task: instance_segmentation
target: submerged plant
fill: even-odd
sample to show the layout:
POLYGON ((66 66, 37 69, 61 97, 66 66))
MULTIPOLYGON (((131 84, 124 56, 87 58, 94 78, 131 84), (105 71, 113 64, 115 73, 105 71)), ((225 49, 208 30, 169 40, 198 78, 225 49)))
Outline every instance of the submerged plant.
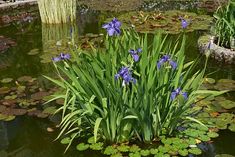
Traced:
MULTIPOLYGON (((193 70, 197 62, 193 61, 186 63, 185 60, 184 50, 186 38, 185 36, 180 40, 176 42, 174 48, 166 43, 167 35, 165 38, 160 34, 155 34, 153 40, 149 42, 147 34, 141 36, 133 30, 123 31, 123 35, 117 38, 107 36, 105 40, 106 49, 93 49, 93 53, 82 52, 81 50, 72 53, 75 60, 74 62, 66 60, 54 63, 61 81, 46 77, 50 80, 63 88, 66 92, 59 95, 53 95, 52 101, 59 98, 64 98, 64 105, 57 111, 62 111, 61 131, 58 137, 60 137, 64 134, 71 134, 71 141, 68 146, 71 144, 73 139, 80 137, 88 132, 94 134, 94 144, 99 139, 106 142, 115 143, 119 143, 133 139, 146 142, 150 142, 158 138, 162 135, 171 135, 180 125, 189 123, 189 121, 195 121, 202 124, 192 116, 191 105, 196 101, 196 97, 200 94, 204 94, 205 97, 218 95, 224 92, 202 90, 198 90, 202 82, 206 66, 201 70, 194 73, 193 70), (132 56, 131 61, 129 55, 137 55, 135 50, 128 53, 129 49, 137 46, 142 48, 141 56, 136 63, 136 57, 132 56), (166 54, 162 57, 161 52, 167 49, 171 49, 170 53, 166 54), (121 78, 122 82, 116 80, 121 78)), ((130 156, 140 156, 139 147, 129 147, 130 156)), ((164 148, 163 150, 159 149, 164 154, 168 150, 164 148)), ((147 151, 141 151, 145 155, 150 153, 147 151)), ((94 149, 96 149, 96 145, 93 145, 94 149)), ((105 153, 110 153, 108 149, 105 153)))

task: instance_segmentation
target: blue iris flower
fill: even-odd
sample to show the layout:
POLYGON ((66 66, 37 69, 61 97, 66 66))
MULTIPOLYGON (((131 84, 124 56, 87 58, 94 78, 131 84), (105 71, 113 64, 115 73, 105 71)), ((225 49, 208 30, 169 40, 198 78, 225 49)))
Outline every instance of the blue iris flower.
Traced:
POLYGON ((132 77, 132 73, 129 68, 130 67, 122 67, 119 71, 115 76, 115 80, 119 79, 120 77, 124 80, 123 81, 122 85, 125 86, 127 83, 127 85, 131 82, 133 82, 135 84, 136 83, 136 79, 132 77))
POLYGON ((188 21, 184 19, 185 18, 180 17, 181 23, 182 28, 185 29, 188 27, 189 23, 190 22, 186 22, 188 21))
POLYGON ((165 55, 157 62, 157 66, 159 70, 160 69, 162 65, 162 64, 167 63, 169 63, 173 69, 176 69, 177 67, 177 63, 173 61, 169 55, 165 55))
POLYGON ((70 54, 60 53, 60 55, 52 58, 53 63, 54 62, 57 62, 63 60, 69 60, 71 58, 70 54))
POLYGON ((186 92, 182 92, 181 88, 178 88, 174 90, 173 91, 171 94, 171 100, 173 101, 178 95, 182 95, 186 101, 188 97, 188 94, 186 92))
POLYGON ((130 49, 129 52, 136 63, 137 62, 139 61, 139 57, 138 53, 141 53, 142 51, 142 49, 140 48, 136 49, 138 50, 130 49))
POLYGON ((109 36, 118 35, 120 35, 121 31, 120 29, 121 25, 121 22, 116 19, 118 18, 114 18, 111 22, 108 23, 103 25, 102 28, 106 29, 108 33, 109 36))

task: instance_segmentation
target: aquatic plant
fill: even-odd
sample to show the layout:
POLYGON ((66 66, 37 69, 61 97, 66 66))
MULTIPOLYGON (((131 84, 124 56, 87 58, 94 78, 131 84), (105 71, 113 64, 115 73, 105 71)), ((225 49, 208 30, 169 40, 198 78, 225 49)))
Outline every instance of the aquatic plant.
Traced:
MULTIPOLYGON (((53 63, 61 80, 57 80, 44 76, 65 90, 65 93, 54 95, 52 101, 62 97, 65 101, 63 106, 57 111, 62 111, 61 131, 58 138, 65 134, 71 135, 69 147, 74 139, 90 132, 94 137, 94 143, 99 140, 107 142, 116 143, 127 141, 133 138, 146 142, 150 142, 158 138, 162 135, 172 135, 178 126, 186 124, 190 121, 200 122, 193 117, 194 113, 192 109, 192 104, 196 101, 196 97, 201 94, 207 97, 222 94, 223 92, 216 91, 200 90, 199 87, 203 81, 203 77, 206 67, 194 73, 193 69, 196 65, 196 61, 185 63, 185 59, 184 50, 186 38, 185 36, 178 40, 173 47, 166 42, 167 36, 163 37, 160 33, 154 35, 153 40, 149 42, 147 33, 143 37, 131 29, 127 31, 122 29, 122 36, 110 37, 109 31, 105 41, 105 49, 93 49, 93 53, 80 50, 71 52, 75 62, 68 60, 63 60, 53 63), (141 48, 142 50, 137 63, 132 53, 128 53, 130 48, 141 48)), ((141 154, 133 152, 130 156, 136 156, 141 154)), ((134 149, 130 146, 130 152, 134 149)), ((146 154, 146 152, 141 153, 146 154)))
POLYGON ((76 13, 77 1, 75 0, 38 0, 38 5, 41 19, 43 23, 53 24, 58 23, 66 23, 71 21, 75 21, 76 17, 76 13))
POLYGON ((214 33, 216 36, 217 37, 216 42, 219 45, 224 47, 231 48, 235 46, 235 45, 229 45, 231 44, 230 42, 235 39, 235 1, 233 0, 229 0, 228 4, 225 6, 220 6, 214 14, 216 21, 215 25, 213 29, 214 33))

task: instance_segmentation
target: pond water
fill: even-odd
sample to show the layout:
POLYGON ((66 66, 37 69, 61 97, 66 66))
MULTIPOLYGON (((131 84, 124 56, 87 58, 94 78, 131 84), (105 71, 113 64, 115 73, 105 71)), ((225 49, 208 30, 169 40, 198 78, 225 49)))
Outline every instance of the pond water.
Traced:
MULTIPOLYGON (((47 127, 55 127, 55 122, 58 122, 58 118, 42 119, 24 116, 21 116, 12 121, 8 122, 0 121, 0 157, 72 157, 76 156, 80 157, 85 156, 104 156, 95 152, 89 152, 81 153, 73 149, 73 146, 66 154, 62 154, 65 148, 59 141, 54 141, 58 132, 56 131, 51 133, 47 131, 47 127)), ((45 45, 50 41, 46 40, 48 36, 43 33, 46 28, 50 30, 49 26, 42 26, 39 20, 37 19, 30 23, 22 25, 12 25, 0 28, 0 35, 10 38, 16 42, 17 46, 10 48, 5 52, 0 54, 0 79, 8 77, 15 79, 25 75, 36 77, 39 80, 43 80, 42 75, 50 73, 54 67, 48 63, 41 63, 42 59, 39 57, 45 53, 52 53, 55 49, 46 50, 45 45), (29 55, 27 54, 33 50, 38 51, 38 55, 29 55)), ((75 26, 73 26, 79 37, 88 33, 99 34, 103 32, 100 28, 106 14, 84 10, 79 15, 78 20, 75 26)), ((208 157, 213 157, 217 154, 228 154, 235 155, 234 143, 235 139, 235 133, 226 130, 224 131, 220 131, 220 136, 214 140, 215 141, 208 146, 208 150, 201 156, 208 157)), ((224 78, 229 79, 235 79, 235 67, 231 65, 221 65, 211 59, 208 65, 208 73, 213 72, 210 76, 216 79, 224 78)), ((189 39, 187 49, 187 56, 189 60, 197 57, 199 54, 197 46, 197 38, 204 32, 193 32, 188 34, 189 39)), ((65 33, 64 38, 69 38, 70 27, 65 27, 65 33)), ((58 34, 53 40, 57 43, 62 38, 58 34)), ((48 85, 45 83, 40 83, 42 87, 48 85)), ((200 65, 203 66, 203 60, 200 65)), ((57 26, 53 27, 56 29, 57 26)))

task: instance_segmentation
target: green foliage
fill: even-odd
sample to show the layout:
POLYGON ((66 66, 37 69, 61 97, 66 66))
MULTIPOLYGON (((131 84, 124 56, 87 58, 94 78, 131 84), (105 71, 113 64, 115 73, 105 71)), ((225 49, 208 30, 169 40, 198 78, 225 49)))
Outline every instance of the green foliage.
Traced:
POLYGON ((214 15, 214 16, 216 19, 216 21, 214 29, 215 35, 218 37, 217 44, 222 46, 230 48, 231 45, 230 44, 231 38, 235 38, 235 1, 233 0, 229 0, 229 4, 228 2, 227 6, 221 6, 219 7, 214 15))
MULTIPOLYGON (((99 138, 107 142, 115 143, 128 141, 132 138, 137 138, 141 141, 149 142, 157 138, 163 134, 170 135, 175 131, 177 126, 192 121, 202 124, 191 116, 194 112, 191 109, 191 104, 195 103, 197 95, 203 94, 205 97, 216 96, 225 92, 198 90, 202 82, 206 66, 201 70, 194 72, 197 61, 185 62, 184 50, 186 37, 184 36, 175 42, 166 42, 167 37, 163 37, 160 33, 153 36, 149 35, 140 35, 132 30, 128 31, 123 31, 123 35, 112 38, 107 37, 105 41, 106 49, 93 49, 93 52, 83 52, 80 50, 72 52, 75 61, 65 60, 54 64, 59 76, 62 80, 57 80, 47 77, 50 80, 67 91, 63 94, 54 96, 53 100, 60 98, 64 99, 64 105, 57 110, 62 112, 61 131, 58 138, 65 134, 72 134, 70 144, 72 140, 88 132, 94 135, 92 144, 96 143, 97 139, 99 138), (123 81, 114 79, 119 70, 124 66, 128 66, 137 80, 136 84, 130 82, 129 84, 123 84, 123 81), (161 68, 157 68, 156 64, 165 53, 171 56, 171 59, 177 62, 177 68, 173 69, 168 63, 163 64, 161 68), (128 50, 142 48, 139 62, 134 62, 128 50), (187 92, 188 97, 186 98, 179 94, 172 101, 171 97, 172 91, 180 87, 183 92, 187 92)), ((131 146, 129 151, 135 156, 137 151, 141 148, 131 146)), ((165 153, 169 151, 166 147, 157 149, 161 152, 165 153)))

